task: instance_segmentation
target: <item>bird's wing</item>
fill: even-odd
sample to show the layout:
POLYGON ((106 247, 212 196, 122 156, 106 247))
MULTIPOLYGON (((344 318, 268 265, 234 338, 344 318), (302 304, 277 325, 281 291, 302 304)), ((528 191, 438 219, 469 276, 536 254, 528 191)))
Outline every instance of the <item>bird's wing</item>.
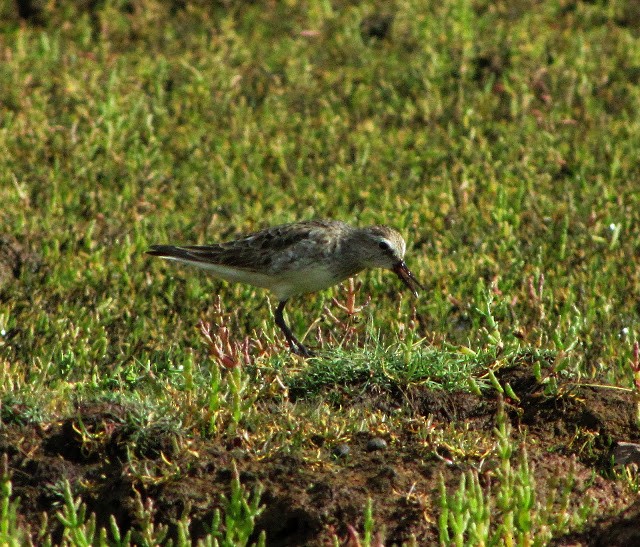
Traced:
POLYGON ((218 244, 190 246, 153 245, 147 253, 157 256, 194 263, 223 265, 248 271, 267 272, 273 268, 278 269, 302 251, 303 256, 306 250, 315 245, 315 239, 310 235, 317 230, 325 230, 328 224, 336 221, 307 221, 268 228, 249 235, 243 238, 225 243, 218 244))

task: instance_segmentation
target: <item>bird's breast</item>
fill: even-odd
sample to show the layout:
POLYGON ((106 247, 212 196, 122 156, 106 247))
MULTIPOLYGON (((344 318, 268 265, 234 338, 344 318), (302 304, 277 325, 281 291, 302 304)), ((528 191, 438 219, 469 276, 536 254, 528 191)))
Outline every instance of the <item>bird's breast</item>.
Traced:
POLYGON ((325 289, 342 281, 344 277, 334 270, 325 266, 320 266, 296 271, 294 275, 282 275, 270 288, 277 298, 284 300, 296 295, 319 291, 325 289))

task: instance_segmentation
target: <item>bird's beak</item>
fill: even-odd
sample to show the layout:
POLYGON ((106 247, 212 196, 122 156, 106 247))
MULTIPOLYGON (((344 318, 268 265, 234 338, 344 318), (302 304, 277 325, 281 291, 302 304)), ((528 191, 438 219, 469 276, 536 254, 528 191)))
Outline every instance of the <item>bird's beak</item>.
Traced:
POLYGON ((424 290, 424 288, 418 281, 406 265, 404 261, 400 261, 394 265, 392 269, 401 280, 411 291, 417 298, 418 294, 416 287, 424 290))

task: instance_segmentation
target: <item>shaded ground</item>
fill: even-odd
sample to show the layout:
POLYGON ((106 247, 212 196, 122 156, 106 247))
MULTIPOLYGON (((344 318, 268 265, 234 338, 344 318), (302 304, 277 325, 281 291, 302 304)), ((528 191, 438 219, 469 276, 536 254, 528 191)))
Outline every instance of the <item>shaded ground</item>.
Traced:
POLYGON ((0 288, 18 278, 23 270, 28 270, 35 271, 40 267, 41 257, 34 253, 27 251, 21 243, 13 236, 9 234, 3 233, 0 236, 0 288))
MULTIPOLYGON (((345 538, 347 524, 361 526, 363 509, 368 497, 373 497, 377 527, 384 524, 388 543, 406 541, 413 532, 422 544, 437 543, 438 479, 442 473, 447 484, 455 488, 461 471, 473 466, 480 469, 482 480, 491 480, 492 461, 479 462, 452 452, 450 446, 416 436, 408 427, 381 446, 374 433, 359 434, 336 456, 336 446, 325 446, 322 439, 309 439, 309 452, 299 455, 275 453, 261 459, 243 448, 241 439, 180 439, 159 429, 142 435, 126 422, 126 408, 99 404, 78 409, 78 417, 46 425, 4 425, 0 443, 0 452, 8 453, 14 490, 21 498, 20 511, 24 519, 36 526, 43 511, 54 512, 60 504, 59 484, 66 477, 104 526, 111 513, 125 529, 135 521, 134 488, 145 498, 153 499, 158 523, 175 521, 188 507, 192 516, 192 538, 204 534, 222 492, 228 493, 234 460, 246 488, 261 482, 265 487, 262 502, 266 507, 256 526, 267 531, 268 545, 319 545, 333 532, 345 538)), ((637 441, 640 437, 633 422, 634 406, 630 392, 560 384, 557 395, 547 397, 527 367, 500 371, 499 380, 510 384, 521 401, 506 400, 514 435, 525 430, 527 450, 541 488, 574 467, 578 493, 598 500, 602 516, 585 532, 557 539, 557 545, 628 545, 638 535, 640 510, 618 482, 604 478, 610 476, 612 452, 617 441, 637 441)), ((433 428, 454 425, 480 431, 492 431, 499 402, 495 397, 414 389, 410 393, 359 400, 356 404, 393 408, 410 405, 416 417, 433 418, 433 428)))

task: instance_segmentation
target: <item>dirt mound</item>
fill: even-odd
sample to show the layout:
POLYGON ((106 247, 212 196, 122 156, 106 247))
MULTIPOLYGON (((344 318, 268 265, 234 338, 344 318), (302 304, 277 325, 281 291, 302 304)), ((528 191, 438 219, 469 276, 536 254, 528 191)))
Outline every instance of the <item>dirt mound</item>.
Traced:
MULTIPOLYGON (((135 522, 134 491, 153 500, 158 522, 174 523, 188 508, 192 523, 192 538, 203 536, 223 493, 228 495, 233 466, 237 466, 242 483, 248 490, 260 483, 265 487, 261 502, 266 506, 255 528, 266 531, 269 545, 319 545, 333 532, 345 538, 347 524, 359 527, 368 497, 374 500, 376 526, 385 526, 387 542, 403 542, 415 533, 422 544, 437 543, 438 487, 441 473, 447 485, 456 486, 461 472, 473 463, 473 456, 459 456, 446 442, 422 438, 408 428, 380 438, 375 432, 356 434, 345 445, 329 446, 314 437, 300 454, 272 453, 263 458, 228 439, 184 439, 159 427, 141 433, 126 422, 127 408, 103 403, 79 408, 77 415, 49 425, 19 424, 16 419, 5 425, 0 441, 0 451, 8 454, 15 494, 21 497, 20 512, 27 521, 37 524, 43 511, 54 513, 60 501, 59 486, 64 478, 70 480, 103 527, 112 513, 123 529, 135 522), (131 455, 139 466, 132 470, 131 455)), ((635 410, 632 393, 560 383, 553 394, 545 395, 543 386, 525 366, 501 371, 497 379, 513 388, 519 400, 506 400, 507 414, 515 434, 525 431, 529 460, 534 463, 539 485, 544 485, 550 478, 567 475, 572 468, 582 494, 597 499, 603 511, 618 512, 630 503, 619 483, 605 478, 610 471, 613 450, 617 441, 638 441, 639 435, 633 420, 635 410)), ((431 420, 432 427, 462 427, 489 433, 495 428, 498 396, 478 396, 463 392, 447 393, 413 387, 408 393, 360 398, 356 404, 395 409, 411 409, 414 422, 431 420)), ((610 538, 639 523, 637 502, 619 517, 600 520, 584 537, 575 536, 576 544, 597 544, 597 538, 610 538)), ((482 473, 490 475, 492 466, 486 464, 482 473)))

